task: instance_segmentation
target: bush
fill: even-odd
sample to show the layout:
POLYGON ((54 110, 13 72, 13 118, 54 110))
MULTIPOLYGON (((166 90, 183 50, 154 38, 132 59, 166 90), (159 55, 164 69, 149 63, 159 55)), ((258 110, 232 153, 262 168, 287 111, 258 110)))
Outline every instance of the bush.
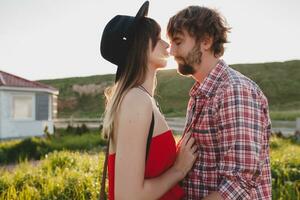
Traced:
POLYGON ((48 129, 48 126, 45 126, 44 131, 43 131, 45 136, 46 136, 47 139, 51 139, 51 135, 48 129))
POLYGON ((48 153, 57 150, 71 150, 78 151, 80 150, 87 151, 91 150, 95 148, 99 148, 100 146, 105 145, 105 141, 99 133, 88 133, 80 136, 69 135, 65 135, 58 138, 54 137, 50 139, 41 138, 37 137, 27 138, 23 140, 12 141, 5 143, 0 144, 0 163, 3 164, 13 163, 26 160, 26 159, 31 160, 31 159, 38 160, 40 159, 48 153))
POLYGON ((67 155, 63 154, 57 154, 57 152, 54 152, 50 160, 50 168, 51 168, 53 172, 57 169, 59 169, 72 168, 76 166, 76 160, 67 155))
POLYGON ((81 132, 84 133, 89 133, 90 131, 86 125, 86 124, 83 123, 81 127, 81 132))
POLYGON ((73 125, 72 127, 69 123, 66 129, 66 132, 69 133, 74 133, 74 130, 73 125))
POLYGON ((81 135, 82 133, 81 127, 77 126, 75 132, 76 135, 81 135))
POLYGON ((26 159, 40 159, 42 155, 43 155, 48 152, 51 151, 51 147, 47 145, 47 143, 45 139, 34 137, 30 138, 27 138, 21 141, 10 146, 11 145, 4 146, 0 146, 0 155, 1 153, 0 159, 0 163, 4 163, 2 164, 20 161, 24 161, 26 159))
POLYGON ((279 137, 273 136, 270 141, 271 151, 271 162, 272 184, 272 193, 273 199, 300 199, 300 156, 299 158, 300 150, 300 145, 294 142, 292 138, 287 139, 283 139, 279 137))
POLYGON ((28 163, 24 163, 18 166, 14 171, 14 173, 5 172, 0 174, 0 199, 35 199, 39 200, 46 199, 54 199, 67 200, 71 199, 75 200, 84 199, 99 199, 100 183, 100 170, 102 167, 102 163, 104 154, 100 153, 100 163, 99 160, 99 154, 94 155, 90 155, 86 153, 74 153, 66 151, 62 151, 60 152, 55 152, 51 153, 34 168, 28 163))

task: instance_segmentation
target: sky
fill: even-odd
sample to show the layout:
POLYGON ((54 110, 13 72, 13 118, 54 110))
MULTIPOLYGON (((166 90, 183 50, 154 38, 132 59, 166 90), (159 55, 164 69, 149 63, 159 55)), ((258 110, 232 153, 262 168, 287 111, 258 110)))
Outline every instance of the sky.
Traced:
MULTIPOLYGON (((117 14, 136 16, 139 7, 143 4, 144 0, 31 0, 0 0, 0 70, 33 80, 86 76, 111 73, 116 73, 116 66, 108 62, 101 57, 99 49, 102 32, 107 22, 117 14)), ((228 36, 230 43, 226 45, 226 49, 223 58, 228 64, 282 61, 300 59, 300 14, 299 10, 300 4, 299 0, 216 0, 150 0, 150 6, 148 16, 155 19, 162 26, 162 38, 167 40, 165 31, 169 18, 182 9, 190 5, 196 5, 205 6, 216 9, 223 15, 232 29, 228 36)), ((171 57, 166 68, 170 69, 178 67, 171 57)))

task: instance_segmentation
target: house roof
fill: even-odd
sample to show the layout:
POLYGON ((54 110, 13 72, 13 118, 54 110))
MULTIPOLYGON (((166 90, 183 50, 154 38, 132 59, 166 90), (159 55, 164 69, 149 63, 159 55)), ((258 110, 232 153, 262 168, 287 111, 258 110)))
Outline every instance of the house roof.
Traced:
POLYGON ((57 89, 48 85, 35 81, 31 81, 17 76, 0 70, 0 87, 9 87, 26 88, 41 89, 45 89, 49 90, 58 91, 57 89))

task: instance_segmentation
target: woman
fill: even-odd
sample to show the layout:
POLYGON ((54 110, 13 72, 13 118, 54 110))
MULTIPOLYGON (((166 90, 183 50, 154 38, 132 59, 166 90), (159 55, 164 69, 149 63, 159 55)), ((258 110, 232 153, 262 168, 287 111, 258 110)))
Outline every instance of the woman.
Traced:
POLYGON ((155 199, 172 200, 181 199, 184 195, 183 191, 177 183, 185 177, 195 161, 197 148, 194 144, 194 139, 188 134, 181 140, 176 153, 176 145, 171 131, 168 127, 164 118, 157 107, 153 98, 155 88, 156 74, 157 70, 166 66, 167 50, 169 45, 160 38, 160 27, 154 20, 146 17, 148 10, 149 2, 145 2, 135 17, 117 15, 107 24, 102 35, 101 46, 101 53, 104 58, 118 66, 115 85, 106 91, 107 103, 104 120, 103 133, 110 138, 110 143, 108 163, 109 187, 109 200, 117 199, 140 200, 155 199))

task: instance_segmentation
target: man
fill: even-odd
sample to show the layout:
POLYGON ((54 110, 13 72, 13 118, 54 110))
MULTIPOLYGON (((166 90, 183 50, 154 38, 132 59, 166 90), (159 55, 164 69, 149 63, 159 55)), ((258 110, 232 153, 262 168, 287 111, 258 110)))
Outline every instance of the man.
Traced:
POLYGON ((224 20, 217 11, 204 7, 190 6, 170 18, 167 29, 171 44, 171 52, 178 64, 178 71, 184 75, 191 76, 196 81, 190 92, 190 98, 187 110, 187 119, 185 133, 191 131, 198 145, 199 153, 196 163, 182 183, 186 193, 186 199, 271 199, 271 182, 269 148, 269 141, 271 125, 268 110, 268 102, 262 91, 253 81, 232 69, 220 58, 224 52, 224 45, 227 41, 227 34, 229 30, 224 20))

